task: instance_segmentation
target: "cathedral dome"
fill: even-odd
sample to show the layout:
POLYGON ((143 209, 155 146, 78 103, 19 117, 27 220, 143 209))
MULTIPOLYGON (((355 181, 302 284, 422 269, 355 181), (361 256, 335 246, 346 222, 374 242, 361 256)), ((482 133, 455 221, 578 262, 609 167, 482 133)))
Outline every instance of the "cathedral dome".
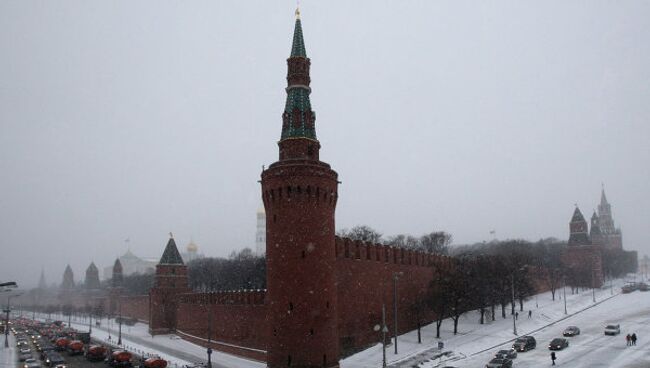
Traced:
POLYGON ((198 246, 192 241, 190 241, 190 242, 186 247, 187 252, 190 253, 196 253, 198 250, 198 246))

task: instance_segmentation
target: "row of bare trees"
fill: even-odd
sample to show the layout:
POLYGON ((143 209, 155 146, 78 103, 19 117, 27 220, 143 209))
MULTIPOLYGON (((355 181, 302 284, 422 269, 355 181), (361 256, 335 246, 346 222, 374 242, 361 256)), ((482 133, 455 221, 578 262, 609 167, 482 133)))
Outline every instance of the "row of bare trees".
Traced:
MULTIPOLYGON (((485 323, 486 319, 495 320, 498 308, 502 318, 507 318, 506 310, 509 304, 511 315, 515 313, 517 304, 520 311, 524 311, 524 302, 541 289, 550 291, 552 299, 556 300, 556 292, 566 284, 571 288, 572 293, 577 291, 578 285, 586 285, 584 277, 591 277, 589 272, 565 267, 562 261, 562 255, 566 249, 567 243, 550 237, 533 243, 522 240, 495 241, 453 248, 451 266, 447 268, 437 269, 434 278, 430 283, 427 304, 436 314, 437 338, 444 319, 451 318, 454 325, 454 333, 458 333, 458 322, 461 315, 472 310, 479 310, 481 324, 485 323)), ((619 277, 636 270, 636 253, 619 250, 603 250, 603 269, 607 277, 619 277)))
POLYGON ((367 242, 384 244, 408 249, 424 251, 429 253, 438 254, 447 254, 452 240, 451 234, 441 231, 436 231, 425 234, 418 237, 406 234, 401 234, 385 237, 381 233, 366 225, 359 225, 349 229, 345 228, 336 232, 338 236, 367 242))

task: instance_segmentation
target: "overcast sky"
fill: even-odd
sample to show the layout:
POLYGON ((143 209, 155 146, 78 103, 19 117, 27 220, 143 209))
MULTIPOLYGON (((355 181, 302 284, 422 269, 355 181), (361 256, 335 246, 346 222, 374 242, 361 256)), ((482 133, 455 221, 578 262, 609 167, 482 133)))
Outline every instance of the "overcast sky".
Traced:
MULTIPOLYGON (((317 114, 317 134, 322 145, 321 159, 331 164, 342 180, 336 216, 337 228, 366 224, 388 235, 446 230, 458 245, 497 238, 568 238, 568 223, 576 202, 588 218, 598 203, 603 182, 618 226, 622 226, 624 247, 649 254, 648 223, 650 212, 650 1, 328 1, 302 0, 301 7, 307 53, 312 62, 312 105, 317 114)), ((91 260, 103 268, 128 249, 123 240, 130 238, 130 249, 139 256, 160 257, 171 230, 182 249, 192 237, 205 255, 224 256, 243 247, 254 247, 255 212, 260 204, 260 168, 275 161, 285 97, 286 67, 293 32, 295 1, 52 1, 2 0, 0 10, 0 280, 15 279, 27 287, 36 282, 42 266, 49 282, 60 282, 65 263, 70 263, 79 281, 91 260)))

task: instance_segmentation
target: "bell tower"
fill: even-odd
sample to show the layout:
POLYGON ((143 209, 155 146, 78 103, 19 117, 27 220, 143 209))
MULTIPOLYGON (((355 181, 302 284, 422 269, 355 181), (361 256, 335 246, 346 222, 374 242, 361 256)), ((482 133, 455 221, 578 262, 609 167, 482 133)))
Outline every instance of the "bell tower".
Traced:
POLYGON ((269 343, 267 351, 267 366, 272 368, 283 367, 339 367, 339 342, 337 320, 337 290, 335 272, 335 209, 338 196, 338 174, 326 163, 319 160, 320 144, 316 137, 315 116, 310 104, 310 59, 306 57, 300 14, 297 9, 291 54, 287 61, 288 67, 285 110, 282 115, 282 131, 279 145, 279 160, 261 173, 262 196, 266 214, 267 303, 269 326, 269 343))

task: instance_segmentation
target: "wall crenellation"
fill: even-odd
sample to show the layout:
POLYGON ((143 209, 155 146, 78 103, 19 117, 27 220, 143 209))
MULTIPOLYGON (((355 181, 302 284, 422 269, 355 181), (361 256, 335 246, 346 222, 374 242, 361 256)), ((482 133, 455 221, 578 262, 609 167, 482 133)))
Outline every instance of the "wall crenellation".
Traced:
POLYGON ((351 259, 387 263, 399 265, 403 265, 423 267, 430 267, 444 263, 449 263, 450 257, 442 255, 428 253, 423 251, 412 250, 401 247, 350 239, 337 236, 335 238, 335 251, 337 259, 351 259))

